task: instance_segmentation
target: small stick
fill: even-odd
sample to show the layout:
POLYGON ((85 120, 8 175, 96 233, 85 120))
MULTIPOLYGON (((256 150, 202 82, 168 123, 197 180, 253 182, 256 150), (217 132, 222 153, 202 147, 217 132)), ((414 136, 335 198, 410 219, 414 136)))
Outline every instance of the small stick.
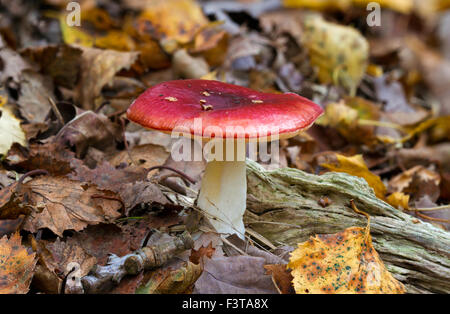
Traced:
POLYGON ((16 182, 18 183, 17 187, 20 187, 25 179, 30 176, 35 175, 43 174, 44 175, 49 175, 48 171, 43 169, 37 169, 28 172, 21 176, 21 178, 16 182))
POLYGON ((420 213, 417 210, 416 212, 417 216, 421 217, 421 218, 436 222, 449 223, 450 223, 450 220, 446 219, 443 219, 431 217, 420 213))
POLYGON ((356 213, 361 214, 365 216, 366 216, 367 220, 367 225, 365 233, 365 238, 367 239, 370 234, 370 215, 362 211, 357 208, 353 199, 351 199, 350 202, 352 208, 356 213))
POLYGON ((52 109, 56 116, 58 120, 61 124, 63 127, 65 124, 65 122, 60 112, 55 103, 51 97, 48 97, 48 99, 51 105, 52 109))
POLYGON ((166 169, 174 172, 178 174, 184 178, 188 181, 193 184, 195 184, 196 181, 192 178, 186 174, 179 170, 171 167, 170 166, 166 166, 160 165, 162 166, 154 166, 147 169, 149 172, 156 169, 166 169))
POLYGON ((450 209, 450 203, 449 205, 437 206, 438 207, 424 208, 420 208, 406 209, 409 211, 432 211, 439 210, 450 209))

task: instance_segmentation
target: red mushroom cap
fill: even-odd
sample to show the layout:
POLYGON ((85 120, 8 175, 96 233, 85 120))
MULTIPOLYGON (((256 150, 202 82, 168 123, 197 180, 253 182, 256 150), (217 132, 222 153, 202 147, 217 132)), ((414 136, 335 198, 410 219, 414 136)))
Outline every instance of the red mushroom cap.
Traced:
POLYGON ((177 80, 161 83, 148 89, 135 100, 127 111, 127 115, 130 120, 145 127, 169 133, 175 129, 183 128, 192 134, 207 138, 221 136, 212 130, 211 126, 220 128, 223 138, 229 137, 226 133, 227 127, 237 127, 233 137, 250 139, 278 135, 282 137, 289 137, 310 126, 323 113, 323 109, 318 105, 307 99, 293 93, 278 94, 264 93, 240 86, 209 80, 191 79, 193 80, 177 80), (200 130, 194 122, 195 118, 201 118, 201 125, 200 130), (256 135, 252 130, 256 130, 256 135))

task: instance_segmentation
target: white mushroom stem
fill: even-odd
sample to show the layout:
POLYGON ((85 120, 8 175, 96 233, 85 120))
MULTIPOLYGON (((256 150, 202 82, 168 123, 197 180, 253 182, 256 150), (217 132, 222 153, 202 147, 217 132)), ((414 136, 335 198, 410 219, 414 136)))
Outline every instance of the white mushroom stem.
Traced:
POLYGON ((244 156, 240 158, 235 158, 235 161, 218 161, 214 160, 207 163, 206 169, 203 177, 199 196, 196 204, 204 211, 207 218, 216 231, 222 234, 237 234, 240 238, 244 239, 245 230, 243 222, 243 217, 246 207, 246 195, 247 191, 246 174, 245 149, 244 150, 244 156))

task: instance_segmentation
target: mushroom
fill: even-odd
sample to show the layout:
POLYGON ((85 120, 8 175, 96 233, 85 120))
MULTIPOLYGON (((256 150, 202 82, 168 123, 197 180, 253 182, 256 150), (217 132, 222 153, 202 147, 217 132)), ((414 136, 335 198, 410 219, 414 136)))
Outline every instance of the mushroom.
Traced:
POLYGON ((177 80, 161 83, 148 89, 133 102, 127 112, 128 119, 145 127, 168 133, 180 128, 184 129, 189 137, 199 137, 208 144, 218 140, 225 140, 224 143, 214 145, 216 158, 208 161, 202 181, 197 203, 198 207, 202 209, 213 227, 221 234, 236 234, 243 239, 245 232, 243 217, 246 207, 247 184, 246 179, 246 142, 267 142, 272 140, 292 137, 313 124, 323 111, 320 106, 294 93, 279 94, 258 92, 245 87, 209 80, 190 79, 192 80, 177 80), (217 157, 220 150, 224 153, 222 159, 217 157))

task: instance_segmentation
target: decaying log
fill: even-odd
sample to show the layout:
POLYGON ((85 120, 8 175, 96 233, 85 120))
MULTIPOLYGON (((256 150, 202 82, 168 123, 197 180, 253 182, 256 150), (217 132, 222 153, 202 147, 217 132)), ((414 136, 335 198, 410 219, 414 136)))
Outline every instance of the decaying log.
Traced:
POLYGON ((247 168, 248 187, 247 208, 245 219, 246 225, 275 244, 287 244, 295 247, 315 234, 327 234, 339 232, 351 226, 365 226, 367 222, 365 217, 354 212, 350 206, 350 199, 354 200, 358 208, 371 215, 371 232, 374 246, 390 271, 397 279, 404 283, 409 293, 450 293, 450 233, 432 225, 418 220, 413 217, 398 210, 377 198, 365 180, 342 173, 329 173, 319 176, 306 173, 296 169, 288 168, 266 171, 256 163, 249 161, 247 168), (320 205, 318 200, 326 196, 331 202, 328 206, 320 205))

